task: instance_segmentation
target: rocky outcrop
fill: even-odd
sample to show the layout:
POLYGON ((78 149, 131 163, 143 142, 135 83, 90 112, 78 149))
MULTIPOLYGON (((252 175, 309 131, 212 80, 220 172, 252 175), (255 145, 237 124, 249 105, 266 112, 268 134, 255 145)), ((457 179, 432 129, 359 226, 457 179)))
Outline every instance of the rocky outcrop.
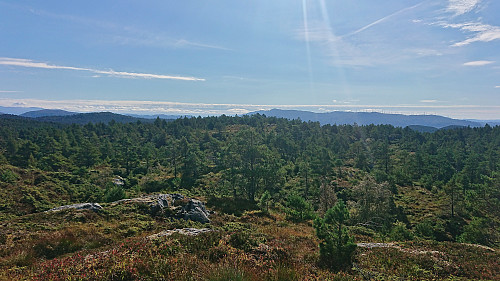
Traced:
POLYGON ((179 229, 167 230, 151 235, 146 238, 151 239, 156 239, 162 237, 169 236, 175 233, 178 233, 184 235, 191 236, 195 236, 206 232, 210 232, 214 230, 207 228, 198 229, 192 228, 182 228, 184 229, 179 229))
POLYGON ((114 202, 110 204, 146 204, 149 208, 149 213, 152 215, 163 215, 172 216, 185 219, 186 220, 191 220, 203 223, 209 223, 210 221, 209 217, 210 213, 205 207, 204 203, 198 200, 186 197, 180 194, 157 194, 155 195, 151 195, 130 199, 125 199, 114 202))
POLYGON ((173 209, 174 207, 175 201, 184 199, 184 196, 180 194, 157 194, 153 195, 149 195, 131 199, 124 199, 116 201, 111 203, 113 205, 126 203, 128 204, 132 203, 141 204, 145 204, 149 206, 152 214, 155 214, 165 209, 173 209))
POLYGON ((194 199, 190 199, 187 204, 183 207, 182 206, 182 210, 180 213, 183 217, 186 220, 190 220, 197 221, 202 223, 206 223, 210 222, 209 216, 209 212, 206 209, 204 203, 198 200, 194 199))
MULTIPOLYGON (((110 206, 114 206, 120 204, 141 204, 147 206, 147 211, 146 212, 153 216, 165 216, 174 217, 205 223, 209 223, 210 221, 209 217, 210 213, 205 207, 204 203, 198 200, 192 198, 188 198, 180 194, 157 194, 153 195, 149 195, 131 199, 123 199, 110 203, 110 206)), ((82 203, 80 204, 66 205, 51 209, 50 211, 58 211, 67 209, 88 210, 97 211, 102 209, 103 207, 97 203, 82 203)))
POLYGON ((68 209, 85 210, 98 211, 102 209, 102 207, 100 204, 96 203, 80 203, 78 204, 66 205, 57 207, 49 210, 47 212, 59 211, 68 209))

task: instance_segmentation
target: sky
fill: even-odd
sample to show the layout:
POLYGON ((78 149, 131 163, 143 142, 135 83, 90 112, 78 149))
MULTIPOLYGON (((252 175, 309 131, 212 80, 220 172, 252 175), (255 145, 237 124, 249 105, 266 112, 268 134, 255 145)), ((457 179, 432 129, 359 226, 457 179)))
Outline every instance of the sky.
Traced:
POLYGON ((56 108, 79 112, 110 111, 118 113, 215 115, 224 114, 240 114, 273 108, 306 110, 318 112, 338 111, 372 111, 409 114, 436 114, 455 118, 500 119, 500 0, 349 0, 259 0, 245 1, 223 0, 206 1, 106 0, 67 1, 57 0, 34 1, 20 0, 10 1, 0 0, 0 106, 56 108))

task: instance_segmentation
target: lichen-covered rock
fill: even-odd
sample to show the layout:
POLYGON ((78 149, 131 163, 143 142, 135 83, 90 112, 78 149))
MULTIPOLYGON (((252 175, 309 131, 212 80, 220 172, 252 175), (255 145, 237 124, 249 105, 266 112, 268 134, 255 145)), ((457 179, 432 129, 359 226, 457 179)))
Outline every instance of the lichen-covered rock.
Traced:
POLYGON ((150 195, 131 199, 123 199, 110 204, 120 204, 141 203, 149 206, 149 213, 152 215, 170 215, 187 220, 191 220, 203 223, 208 223, 210 222, 208 210, 205 207, 204 203, 198 200, 190 198, 187 198, 180 194, 158 194, 154 195, 150 195))
POLYGON ((184 199, 184 196, 179 194, 154 194, 156 195, 151 195, 130 199, 124 199, 116 201, 111 203, 112 205, 117 204, 128 203, 126 204, 133 203, 140 203, 148 205, 150 209, 150 213, 154 215, 166 210, 173 210, 175 201, 184 199))
POLYGON ((59 211, 69 209, 85 210, 98 211, 102 209, 102 207, 100 204, 96 203, 80 203, 78 204, 66 205, 57 207, 49 210, 47 212, 59 211))
POLYGON ((209 223, 210 221, 209 217, 209 213, 206 209, 204 203, 198 200, 194 199, 190 199, 187 204, 183 207, 179 214, 180 214, 184 217, 183 218, 187 220, 191 220, 203 223, 209 223))
POLYGON ((150 239, 154 239, 162 237, 169 236, 175 233, 178 233, 184 235, 191 236, 195 236, 206 232, 210 232, 214 230, 207 228, 198 229, 192 228, 182 228, 184 229, 179 229, 167 230, 151 235, 146 238, 150 239))
MULTIPOLYGON (((153 216, 159 216, 157 215, 176 217, 208 224, 210 221, 209 217, 210 213, 205 207, 204 203, 198 200, 190 198, 187 198, 180 194, 156 194, 154 195, 149 195, 131 199, 124 199, 113 202, 109 205, 113 206, 119 204, 141 204, 145 205, 147 209, 146 212, 153 216)), ((54 208, 48 211, 58 211, 67 209, 88 210, 97 211, 102 209, 103 207, 97 203, 81 203, 79 204, 67 205, 54 208)))

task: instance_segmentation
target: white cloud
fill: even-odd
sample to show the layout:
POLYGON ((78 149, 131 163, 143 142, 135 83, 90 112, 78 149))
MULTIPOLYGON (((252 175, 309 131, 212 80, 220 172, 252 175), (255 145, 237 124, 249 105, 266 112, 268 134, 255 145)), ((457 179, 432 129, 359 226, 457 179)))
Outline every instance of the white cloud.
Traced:
POLYGON ((436 100, 420 100, 421 103, 435 103, 439 101, 436 100))
MULTIPOLYGON (((477 19, 479 20, 459 23, 451 23, 448 21, 441 20, 440 22, 434 23, 445 28, 452 28, 457 29, 468 35, 467 39, 452 44, 453 47, 461 47, 477 42, 490 42, 500 39, 500 27, 495 25, 485 24, 481 22, 481 18, 477 19)), ((462 15, 471 12, 480 6, 482 0, 449 0, 446 12, 454 14, 453 19, 458 15, 462 15)))
POLYGON ((467 62, 462 65, 466 66, 482 66, 494 63, 494 61, 488 61, 482 60, 480 61, 475 61, 467 62))
POLYGON ((333 103, 337 104, 341 104, 348 105, 359 102, 361 100, 357 99, 349 99, 347 100, 332 100, 333 103))
POLYGON ((447 11, 452 13, 456 16, 465 14, 466 13, 470 12, 473 10, 480 4, 481 0, 449 0, 448 2, 447 11))
POLYGON ((471 33, 474 35, 467 39, 456 43, 451 46, 458 47, 467 45, 476 42, 489 42, 500 39, 500 27, 481 23, 482 22, 470 22, 454 24, 450 23, 442 22, 436 23, 445 28, 451 28, 458 29, 465 33, 471 33))
POLYGON ((158 74, 138 73, 128 72, 109 70, 101 70, 86 68, 67 66, 52 65, 44 62, 37 62, 27 59, 10 58, 0 57, 0 65, 4 65, 26 67, 31 68, 54 69, 71 70, 82 71, 86 71, 91 72, 97 74, 102 74, 119 77, 126 78, 132 78, 155 79, 171 79, 175 80, 198 81, 205 81, 205 79, 192 77, 176 76, 164 75, 158 74))
POLYGON ((6 90, 0 90, 0 93, 18 93, 22 91, 18 91, 6 90))
POLYGON ((495 86, 495 88, 500 88, 500 84, 499 86, 495 86))
POLYGON ((500 27, 485 24, 477 23, 469 23, 459 27, 462 31, 475 33, 475 36, 472 37, 460 42, 454 44, 453 46, 462 46, 467 45, 474 42, 488 42, 500 39, 500 27))

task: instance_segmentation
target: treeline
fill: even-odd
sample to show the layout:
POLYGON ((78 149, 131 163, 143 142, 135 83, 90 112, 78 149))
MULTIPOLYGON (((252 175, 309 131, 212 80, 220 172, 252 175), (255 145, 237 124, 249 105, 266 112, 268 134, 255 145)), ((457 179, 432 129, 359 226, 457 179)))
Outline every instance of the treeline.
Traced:
MULTIPOLYGON (((0 119, 0 161, 3 165, 52 173, 74 175, 84 178, 93 171, 107 168, 125 179, 125 185, 114 190, 118 197, 125 195, 128 188, 145 192, 173 191, 183 189, 206 196, 245 199, 254 202, 265 194, 274 202, 287 206, 287 198, 298 195, 310 203, 315 211, 323 212, 332 207, 339 197, 351 208, 353 222, 359 225, 390 231, 398 221, 415 228, 418 222, 409 222, 404 218, 409 211, 395 205, 395 200, 400 186, 424 187, 445 202, 446 208, 439 214, 429 214, 429 218, 441 215, 442 226, 423 219, 419 223, 420 232, 437 239, 456 239, 463 236, 469 225, 476 224, 475 229, 481 228, 481 234, 470 230, 468 241, 489 244, 496 244, 496 231, 491 230, 498 226, 500 203, 500 127, 464 128, 438 131, 434 133, 422 133, 406 128, 397 128, 386 125, 355 126, 349 125, 321 125, 316 122, 305 122, 254 115, 239 117, 227 117, 184 118, 169 122, 159 119, 151 123, 119 123, 115 122, 80 125, 59 125, 26 120, 0 119)), ((108 188, 89 181, 92 191, 108 188)))

